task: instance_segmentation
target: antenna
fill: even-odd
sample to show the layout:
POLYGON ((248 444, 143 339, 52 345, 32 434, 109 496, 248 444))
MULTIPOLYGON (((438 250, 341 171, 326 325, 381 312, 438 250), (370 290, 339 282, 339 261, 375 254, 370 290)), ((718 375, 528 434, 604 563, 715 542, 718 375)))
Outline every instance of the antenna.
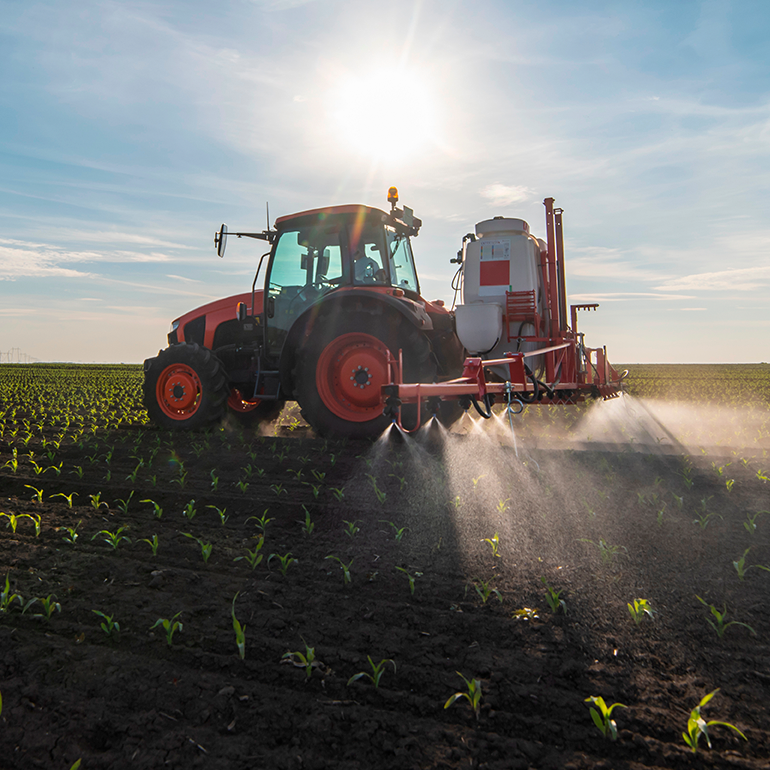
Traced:
POLYGON ((266 201, 266 206, 267 230, 270 230, 270 226, 269 207, 269 203, 270 202, 266 201))

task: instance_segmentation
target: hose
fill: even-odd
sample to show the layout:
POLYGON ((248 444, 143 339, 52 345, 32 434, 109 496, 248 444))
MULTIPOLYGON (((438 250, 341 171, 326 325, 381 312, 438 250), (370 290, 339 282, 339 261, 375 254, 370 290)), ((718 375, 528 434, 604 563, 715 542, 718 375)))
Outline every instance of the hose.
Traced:
POLYGON ((489 394, 485 394, 484 399, 484 403, 487 409, 486 413, 482 410, 477 399, 473 396, 471 396, 471 401, 476 410, 481 417, 485 419, 490 419, 492 416, 492 404, 490 399, 489 394))

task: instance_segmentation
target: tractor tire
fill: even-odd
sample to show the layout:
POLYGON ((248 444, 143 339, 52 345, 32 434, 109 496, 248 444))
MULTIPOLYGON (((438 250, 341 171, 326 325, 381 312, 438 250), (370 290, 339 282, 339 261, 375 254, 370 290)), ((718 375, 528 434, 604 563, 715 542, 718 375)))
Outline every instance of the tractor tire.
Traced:
POLYGON ((219 422, 224 414, 225 403, 230 391, 224 370, 218 358, 209 350, 194 343, 181 343, 170 347, 160 352, 157 357, 145 363, 145 377, 143 387, 143 402, 152 421, 164 428, 171 430, 201 430, 219 422))
POLYGON ((237 388, 231 388, 226 404, 227 408, 227 415, 235 420, 244 427, 254 427, 262 423, 271 422, 279 416, 285 405, 285 399, 253 401, 245 401, 237 388))
MULTIPOLYGON (((295 396, 300 405, 302 416, 319 435, 356 438, 376 438, 391 422, 382 412, 381 385, 388 383, 387 351, 397 358, 399 350, 403 350, 404 380, 408 382, 433 382, 436 368, 428 340, 421 332, 394 315, 377 315, 363 311, 346 314, 322 316, 316 320, 313 331, 297 357, 298 363, 294 371, 295 396)), ((415 424, 416 408, 405 407, 402 411, 402 422, 407 429, 415 424)))

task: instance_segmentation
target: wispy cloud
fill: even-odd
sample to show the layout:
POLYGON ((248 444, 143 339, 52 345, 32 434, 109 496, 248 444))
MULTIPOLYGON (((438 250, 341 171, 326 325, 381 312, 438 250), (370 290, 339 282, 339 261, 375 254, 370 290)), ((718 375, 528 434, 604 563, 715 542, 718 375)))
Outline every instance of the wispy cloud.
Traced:
POLYGON ((612 293, 569 294, 569 301, 578 303, 598 301, 613 302, 624 301, 636 299, 665 300, 676 300, 695 299, 694 295, 678 295, 661 293, 643 292, 610 292, 612 293))
POLYGON ((661 291, 692 291, 696 290, 715 291, 752 291, 766 285, 770 278, 770 265, 761 267, 743 268, 723 271, 694 274, 668 280, 655 288, 661 291))
POLYGON ((480 190, 480 194, 489 201, 492 205, 499 206, 506 206, 511 204, 523 202, 533 197, 533 191, 526 187, 520 186, 509 186, 498 183, 494 183, 480 190))

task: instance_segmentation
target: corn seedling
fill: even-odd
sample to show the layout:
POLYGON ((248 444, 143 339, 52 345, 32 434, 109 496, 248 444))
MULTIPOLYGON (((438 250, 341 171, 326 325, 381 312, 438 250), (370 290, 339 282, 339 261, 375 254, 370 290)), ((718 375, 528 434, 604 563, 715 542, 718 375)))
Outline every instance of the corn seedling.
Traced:
POLYGON ((218 490, 219 478, 218 474, 217 474, 215 469, 210 470, 211 485, 211 489, 216 492, 218 490))
POLYGON ((275 519, 266 517, 269 509, 266 508, 260 518, 255 515, 250 517, 245 521, 255 520, 257 529, 264 535, 266 531, 267 524, 275 519))
POLYGON ((474 492, 478 487, 479 482, 488 474, 484 474, 476 478, 471 478, 472 481, 474 492))
POLYGON ((722 638, 728 628, 734 625, 745 627, 755 636, 757 635, 754 629, 746 623, 735 621, 725 622, 727 611, 725 604, 721 612, 717 609, 715 605, 710 604, 696 594, 696 598, 705 606, 709 609, 712 618, 706 617, 706 621, 714 630, 717 634, 718 638, 722 638))
POLYGON ((8 523, 6 524, 6 528, 11 527, 13 533, 16 534, 17 526, 21 518, 29 518, 28 514, 16 514, 0 513, 0 517, 4 517, 8 519, 8 523))
POLYGON ((174 634, 178 631, 183 631, 183 622, 175 620, 181 615, 181 611, 177 613, 170 619, 159 618, 151 628, 150 631, 161 625, 166 634, 166 639, 168 646, 171 646, 174 634))
POLYGON ((731 492, 735 483, 735 479, 727 479, 725 483, 726 487, 728 493, 731 492))
POLYGON ((472 584, 475 591, 480 598, 483 604, 486 604, 490 597, 495 594, 499 602, 502 602, 502 596, 499 590, 492 587, 491 584, 495 577, 495 575, 487 581, 476 579, 472 584))
POLYGON ((206 508, 215 510, 220 519, 222 526, 224 526, 229 518, 226 514, 226 508, 220 508, 215 505, 207 505, 206 508))
POLYGON ((595 546, 597 548, 600 555, 602 566, 607 567, 611 566, 615 557, 620 554, 621 551, 627 551, 626 547, 608 544, 603 538, 596 542, 586 538, 582 538, 578 541, 588 543, 595 546))
POLYGON ((163 512, 163 508, 159 504, 154 501, 150 499, 144 499, 139 502, 146 503, 150 503, 153 507, 153 513, 156 518, 159 519, 162 517, 163 512))
POLYGON ((407 578, 409 583, 410 593, 413 595, 415 591, 415 579, 422 576, 424 574, 421 572, 415 572, 413 575, 409 573, 407 569, 397 566, 396 565, 396 569, 404 574, 407 578))
POLYGON ((238 591, 233 598, 232 603, 231 612, 233 629, 236 637, 236 643, 238 650, 239 656, 242 661, 245 657, 245 636, 246 626, 241 624, 238 620, 235 613, 235 602, 238 597, 239 593, 238 591))
POLYGON ((201 552, 204 562, 207 563, 211 554, 213 549, 213 545, 202 540, 189 533, 180 533, 186 537, 195 540, 201 548, 201 552))
POLYGON ((358 521, 359 520, 353 521, 343 520, 343 522, 346 526, 342 530, 352 539, 360 531, 360 527, 356 526, 362 522, 358 521))
POLYGON ((18 450, 14 447, 12 451, 12 459, 8 461, 4 464, 3 468, 11 468, 12 473, 16 474, 18 469, 18 450))
POLYGON ((91 611, 102 619, 100 626, 106 636, 111 637, 116 636, 120 631, 120 627, 118 622, 114 620, 114 616, 109 616, 103 612, 95 609, 91 611))
POLYGON ((628 610, 637 626, 641 623, 645 616, 648 616, 653 621, 655 611, 650 606, 648 600, 641 598, 633 600, 633 603, 627 603, 628 610))
POLYGON ((286 577, 289 567, 293 564, 298 563, 298 559, 292 558, 291 552, 289 552, 282 556, 276 553, 270 554, 267 561, 268 566, 273 558, 277 559, 280 565, 278 569, 282 576, 286 577))
POLYGON ((285 487, 280 483, 270 485, 270 487, 275 493, 279 499, 281 494, 288 494, 287 490, 283 488, 285 487))
POLYGON ((384 504, 387 496, 385 492, 379 489, 376 478, 371 474, 365 474, 369 480, 374 492, 376 498, 378 502, 382 505, 384 504))
POLYGON ((281 660, 285 660, 298 667, 304 667, 308 679, 311 677, 313 668, 320 664, 316 660, 315 651, 314 647, 309 647, 303 638, 305 646, 305 652, 297 651, 284 653, 281 660))
POLYGON ((302 531, 305 536, 311 535, 315 527, 315 523, 311 520, 309 512, 307 508, 303 505, 303 509, 305 512, 305 516, 304 520, 298 520, 302 527, 302 531))
POLYGON ((127 536, 121 533, 129 527, 123 526, 118 528, 114 533, 107 530, 98 531, 91 539, 92 541, 100 535, 105 535, 104 542, 107 542, 115 551, 123 540, 131 544, 131 539, 127 536))
POLYGON ((617 739, 617 727, 615 722, 611 717, 612 711, 616 708, 628 708, 623 704, 617 702, 608 707, 601 696, 591 696, 585 699, 585 703, 590 703, 590 714, 597 728, 605 738, 614 741, 617 739))
POLYGON ((149 544, 152 550, 152 555, 156 557, 159 544, 157 534, 153 534, 152 538, 144 538, 139 542, 145 542, 149 544))
POLYGON ((319 483, 303 482, 303 484, 310 487, 313 495, 314 499, 317 500, 320 494, 323 485, 319 483))
POLYGON ((497 513, 501 515, 510 509, 509 501, 510 503, 510 498, 498 501, 496 508, 497 513))
POLYGON ((544 577, 541 577, 541 581, 544 585, 546 590, 546 600, 550 609, 553 614, 557 614, 560 610, 565 614, 567 614, 566 601, 560 598, 564 590, 564 589, 557 590, 549 584, 544 577))
POLYGON ((379 663, 375 664, 370 656, 367 657, 372 673, 364 672, 360 672, 354 675, 348 680, 347 685, 349 686, 354 682, 362 678, 368 678, 377 690, 378 690, 380 681, 385 669, 385 664, 390 663, 393 665, 394 673, 396 673, 396 663, 391 659, 382 659, 379 663))
POLYGON ((746 517, 746 521, 742 523, 744 527, 750 535, 754 534, 757 528, 756 520, 760 514, 766 514, 770 513, 770 511, 763 510, 756 512, 753 516, 747 512, 746 517))
POLYGON ((131 491, 127 499, 118 499, 117 504, 118 509, 123 513, 127 515, 129 504, 134 495, 134 490, 131 491))
POLYGON ((456 692, 448 699, 444 705, 445 710, 461 698, 465 698, 468 702, 473 710, 477 721, 479 720, 482 696, 481 683, 479 679, 468 679, 458 671, 456 673, 462 678, 465 683, 467 688, 467 692, 456 692))
POLYGON ((257 544, 253 551, 248 549, 246 551, 246 555, 237 557, 232 561, 245 560, 253 571, 263 560, 263 556, 260 552, 264 543, 264 536, 259 536, 257 544))
POLYGON ((185 506, 183 513, 186 518, 190 521, 194 518, 197 513, 197 510, 195 506, 195 500, 191 499, 185 506))
POLYGON ((352 580, 350 572, 350 569, 354 560, 353 559, 346 565, 341 558, 334 555, 329 555, 324 559, 329 560, 333 560, 338 562, 343 574, 343 585, 351 584, 352 580))
POLYGON ((491 546, 493 557, 501 558, 499 551, 499 535, 496 531, 492 538, 484 538, 482 542, 487 542, 491 546))
POLYGON ((393 530, 396 541, 401 541, 405 533, 409 529, 406 526, 399 528, 394 522, 386 520, 380 520, 381 523, 385 523, 389 525, 393 530))
POLYGON ((33 493, 32 499, 38 501, 36 502, 43 503, 43 488, 39 489, 31 485, 24 484, 24 486, 29 489, 33 490, 34 494, 33 493))
POLYGON ((326 474, 327 473, 319 471, 316 469, 312 469, 311 474, 317 482, 322 483, 324 482, 326 474))
POLYGON ((73 498, 79 495, 75 492, 68 495, 64 493, 58 493, 51 495, 51 498, 60 497, 64 498, 67 502, 69 508, 71 509, 73 506, 73 498))
POLYGON ((708 728, 715 725, 719 725, 724 726, 736 732, 745 740, 747 740, 746 736, 734 725, 722 721, 714 720, 706 722, 701 715, 701 708, 707 704, 719 690, 719 687, 702 698, 697 706, 691 711, 687 725, 687 731, 682 733, 682 737, 693 753, 697 753, 698 749, 698 745, 701 735, 705 737, 709 748, 711 748, 711 743, 708 728))
POLYGON ((337 501, 341 502, 344 497, 344 487, 339 488, 331 487, 330 491, 337 501))
POLYGON ((107 502, 101 500, 101 492, 97 492, 96 494, 90 494, 91 505, 94 510, 98 511, 103 505, 105 508, 109 508, 107 502))
POLYGON ((3 590, 0 594, 0 612, 4 613, 9 612, 14 601, 18 601, 19 605, 23 605, 23 600, 22 596, 11 592, 9 581, 9 572, 6 576, 5 586, 3 590))
POLYGON ((73 527, 66 527, 64 528, 68 534, 68 535, 63 536, 63 540, 68 543, 74 546, 79 536, 77 532, 78 527, 83 522, 80 519, 77 524, 73 527))
POLYGON ((37 602, 41 603, 43 609, 43 613, 38 613, 32 616, 35 617, 43 617, 49 622, 54 611, 61 612, 61 604, 55 601, 55 594, 52 594, 47 597, 36 597, 29 600, 25 605, 22 614, 25 614, 26 610, 37 602))
POLYGON ((757 564, 751 565, 746 565, 746 557, 752 547, 748 547, 744 552, 742 556, 737 560, 732 562, 740 580, 743 581, 748 570, 752 568, 756 568, 770 572, 770 567, 757 564))

